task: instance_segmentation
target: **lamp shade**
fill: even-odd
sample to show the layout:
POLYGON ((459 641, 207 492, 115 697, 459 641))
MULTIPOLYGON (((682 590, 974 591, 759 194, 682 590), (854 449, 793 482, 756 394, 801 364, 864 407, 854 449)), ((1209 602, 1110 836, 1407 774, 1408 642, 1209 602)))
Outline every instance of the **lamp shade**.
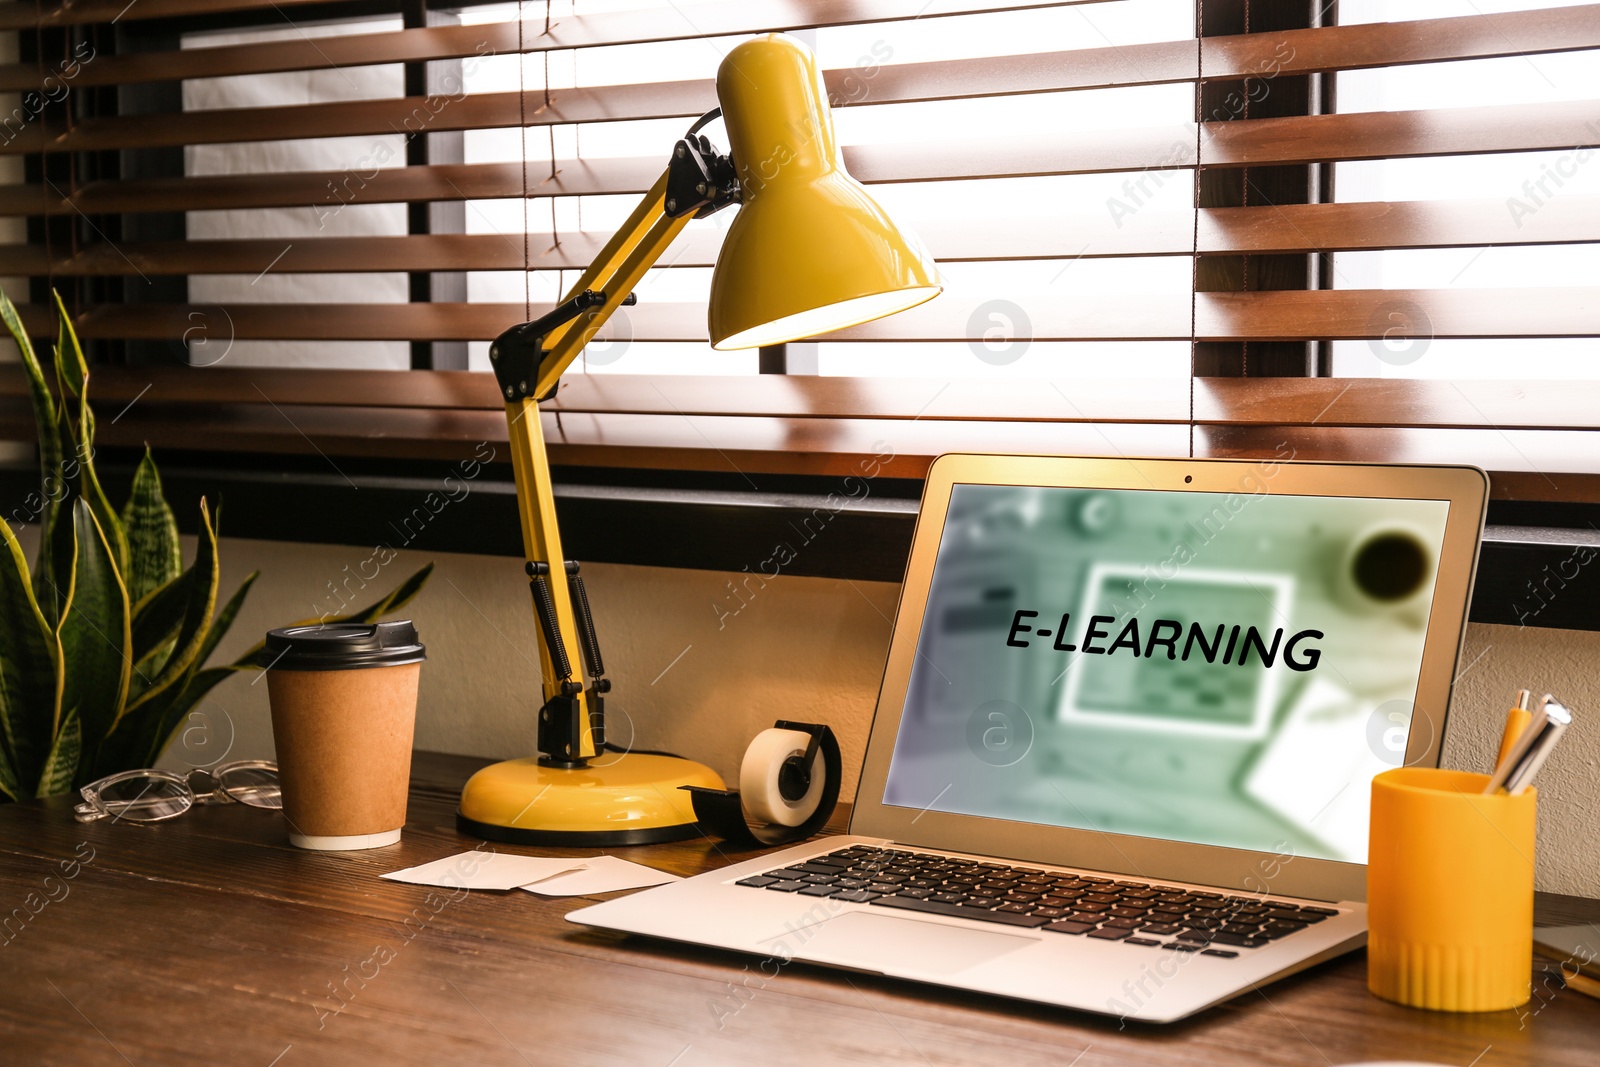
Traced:
POLYGON ((716 264, 709 299, 709 332, 714 349, 725 350, 771 345, 834 331, 901 311, 933 298, 943 290, 935 264, 915 235, 896 226, 863 186, 847 173, 840 158, 826 92, 814 55, 794 38, 772 33, 740 44, 729 53, 718 70, 717 87, 731 152, 741 182, 741 206, 729 228, 716 264))

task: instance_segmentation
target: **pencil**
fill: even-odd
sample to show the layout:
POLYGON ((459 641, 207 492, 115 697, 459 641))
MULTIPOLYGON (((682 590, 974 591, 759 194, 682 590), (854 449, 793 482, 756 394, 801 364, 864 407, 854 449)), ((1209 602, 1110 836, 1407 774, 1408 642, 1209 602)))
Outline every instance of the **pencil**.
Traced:
POLYGON ((1503 731, 1503 735, 1495 762, 1496 771, 1508 757, 1517 740, 1527 728, 1532 719, 1529 704, 1532 695, 1528 689, 1519 689, 1514 707, 1509 710, 1503 731))
POLYGON ((1567 987, 1600 1000, 1600 981, 1581 973, 1568 974, 1563 967, 1562 974, 1563 980, 1567 987))

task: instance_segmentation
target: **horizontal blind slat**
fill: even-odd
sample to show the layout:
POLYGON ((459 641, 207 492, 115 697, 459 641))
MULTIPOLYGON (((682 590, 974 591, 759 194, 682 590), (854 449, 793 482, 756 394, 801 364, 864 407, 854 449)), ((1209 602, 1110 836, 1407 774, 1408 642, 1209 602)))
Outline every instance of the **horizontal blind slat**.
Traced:
POLYGON ((1206 123, 1200 157, 1209 165, 1232 167, 1578 148, 1600 145, 1600 100, 1570 101, 1405 111, 1363 112, 1206 123))
MULTIPOLYGON (((1182 424, 895 420, 860 418, 701 416, 691 422, 676 414, 546 414, 542 418, 553 462, 560 465, 805 474, 855 474, 860 457, 882 455, 881 441, 893 440, 895 454, 883 472, 892 477, 921 478, 936 455, 952 451, 1131 455, 1187 454, 1188 428, 1182 424)), ((480 443, 505 444, 505 416, 497 411, 254 405, 175 406, 139 403, 121 419, 103 424, 98 439, 106 446, 188 449, 203 440, 210 451, 459 459, 471 456, 480 443)), ((1316 460, 1478 464, 1489 471, 1495 498, 1600 502, 1600 431, 1559 429, 1200 426, 1195 439, 1197 456, 1316 460)), ((26 400, 0 396, 0 439, 30 440, 34 429, 26 400)))
MULTIPOLYGON (((270 173, 88 182, 68 196, 60 185, 0 185, 0 216, 42 214, 99 214, 290 207, 308 207, 318 212, 335 211, 347 203, 431 202, 521 197, 523 186, 523 167, 514 163, 440 164, 368 169, 360 166, 344 171, 270 173)), ((528 178, 532 196, 592 195, 608 193, 641 194, 648 190, 666 167, 666 153, 659 157, 558 161, 553 178, 547 165, 540 165, 528 178)))
MULTIPOLYGON (((1204 77, 1211 80, 1284 75, 1477 58, 1529 55, 1600 47, 1600 4, 1573 7, 1211 37, 1202 41, 1204 77)), ((391 32, 161 52, 95 56, 66 79, 80 87, 301 70, 334 69, 393 62, 463 59, 522 51, 533 53, 574 46, 537 35, 520 40, 516 22, 478 25, 425 27, 391 32)), ((874 66, 870 75, 853 69, 828 72, 830 93, 846 100, 862 92, 904 99, 964 96, 978 83, 988 95, 1187 81, 1195 76, 1195 42, 1184 40, 1079 49, 1054 53, 874 66)), ((36 63, 0 64, 0 91, 39 88, 55 72, 36 63)), ((821 25, 869 21, 883 4, 810 5, 849 11, 814 12, 799 21, 821 25)), ((666 20, 651 41, 692 37, 691 20, 666 20)), ((580 16, 557 24, 572 39, 571 24, 605 20, 615 16, 580 16)), ((933 16, 1010 6, 976 4, 942 9, 933 16)), ((795 24, 760 23, 746 17, 749 30, 802 28, 795 24)), ((584 29, 583 41, 603 42, 604 26, 584 29)), ((637 14, 622 31, 637 40, 637 14)))
MULTIPOLYGON (((1581 148, 1600 146, 1600 100, 1417 111, 1352 113, 1205 123, 1201 156, 1209 168, 1581 148)), ((865 182, 919 181, 1098 173, 1148 169, 1182 169, 1194 166, 1194 126, 1182 124, 1034 139, 908 143, 847 146, 842 151, 849 171, 865 182)), ((206 207, 320 204, 331 209, 344 202, 345 192, 365 203, 521 196, 523 168, 514 164, 457 164, 441 169, 423 166, 375 170, 371 181, 356 171, 153 180, 129 184, 144 201, 143 210, 198 210, 206 207), (210 205, 199 199, 209 190, 213 195, 210 205)), ((613 189, 582 178, 605 170, 647 173, 645 162, 616 160, 574 167, 571 192, 632 192, 633 188, 613 189)), ((56 205, 52 211, 108 211, 127 203, 118 184, 95 184, 89 197, 98 203, 56 205)), ((33 186, 0 187, 0 200, 37 205, 43 195, 33 186)), ((557 194, 565 173, 530 188, 532 195, 557 194)), ((0 212, 21 214, 22 206, 0 208, 0 212)))
MULTIPOLYGON (((343 305, 288 305, 235 303, 226 305, 102 305, 78 317, 78 330, 84 338, 171 339, 198 323, 204 326, 208 344, 234 339, 311 340, 491 340, 510 326, 550 310, 547 304, 534 304, 529 315, 521 304, 457 303, 343 305)), ((1051 309, 1034 322, 1034 337, 1060 339, 1156 340, 1188 337, 1189 299, 1184 294, 1168 294, 1161 301, 1139 296, 1096 298, 1092 303, 1051 309)), ((885 320, 829 335, 837 340, 965 340, 968 323, 982 301, 946 297, 885 320)), ((632 341, 706 341, 707 329, 703 303, 649 303, 620 310, 597 337, 608 341, 625 320, 632 341)), ((40 336, 54 327, 47 309, 24 309, 25 324, 40 336)))
MULTIPOLYGON (((725 3, 706 13, 694 8, 579 16, 559 20, 546 36, 542 19, 528 21, 520 31, 516 21, 472 25, 436 26, 384 32, 155 52, 99 55, 81 64, 69 80, 80 87, 305 70, 327 70, 386 63, 460 59, 521 53, 530 54, 584 47, 686 40, 723 33, 732 35, 921 18, 925 19, 1096 2, 1104 0, 1008 0, 943 4, 931 11, 911 0, 836 0, 820 3, 747 2, 725 3), (773 10, 774 18, 761 19, 762 10, 773 10)), ((38 88, 52 69, 35 63, 0 64, 0 91, 38 88)), ((1190 75, 1193 71, 1194 43, 1184 42, 1190 75)), ((836 82, 851 72, 835 73, 836 82)))
POLYGON ((1195 382, 1195 416, 1197 423, 1286 427, 1319 426, 1537 429, 1544 428, 1596 430, 1595 412, 1600 409, 1600 380, 1444 380, 1381 378, 1279 378, 1197 378, 1195 382))
POLYGON ((1197 339, 1226 341, 1377 340, 1396 337, 1451 338, 1585 337, 1600 334, 1600 287, 1549 287, 1543 288, 1455 289, 1417 289, 1218 292, 1196 294, 1196 328, 1197 339))
MULTIPOLYGON (((1188 384, 1181 380, 1099 379, 1092 394, 1076 395, 1063 382, 1063 394, 1011 379, 976 379, 953 391, 944 379, 761 375, 594 375, 568 374, 557 397, 543 406, 571 414, 660 412, 663 403, 685 414, 956 420, 1188 422, 1188 384)), ((181 366, 95 367, 94 402, 116 412, 134 400, 175 406, 216 404, 398 407, 503 411, 504 401, 488 373, 454 371, 378 372, 343 370, 229 367, 221 365, 201 369, 181 366)), ((0 364, 0 396, 28 400, 28 384, 19 366, 0 364)))
POLYGON ((303 7, 327 2, 327 0, 196 0, 139 0, 135 4, 124 0, 77 0, 47 4, 30 3, 24 0, 0 4, 0 30, 22 30, 119 22, 125 18, 131 21, 250 11, 274 6, 303 7))
MULTIPOLYGON (((1188 380, 1096 378, 1088 389, 1082 379, 1027 377, 973 378, 950 390, 947 379, 780 375, 658 375, 568 374, 557 396, 542 406, 569 414, 650 414, 666 406, 681 414, 774 417, 951 420, 1188 422, 1188 380)), ((1377 378, 1199 378, 1195 380, 1195 419, 1203 425, 1257 427, 1345 426, 1405 428, 1596 429, 1592 413, 1600 406, 1600 382, 1593 380, 1497 380, 1465 381, 1377 378)), ((503 411, 503 402, 489 373, 462 371, 381 372, 314 368, 143 366, 94 367, 94 402, 117 411, 136 400, 171 406, 286 405, 503 411)), ((27 401, 28 383, 18 364, 0 364, 0 397, 27 401)))
MULTIPOLYGON (((668 82, 467 94, 463 93, 271 107, 217 109, 113 117, 81 121, 70 129, 35 126, 22 130, 1 147, 10 152, 165 147, 194 144, 377 134, 535 126, 697 116, 717 106, 714 81, 710 77, 668 82)), ((877 67, 870 77, 852 68, 824 72, 834 106, 962 99, 1190 81, 1195 71, 1194 43, 1180 41, 1059 53, 990 57, 877 67)))
MULTIPOLYGON (((0 186, 0 215, 32 214, 27 208, 43 203, 50 214, 103 213, 307 206, 320 212, 337 210, 347 203, 379 203, 521 198, 525 171, 516 162, 414 166, 364 170, 216 176, 89 183, 68 197, 60 186, 0 186)), ((1119 132, 1092 143, 1056 148, 1003 142, 965 146, 929 145, 843 146, 843 158, 852 175, 866 183, 1104 172, 1139 169, 1152 161, 1170 160, 1173 167, 1192 166, 1193 126, 1119 132)), ((552 178, 544 165, 529 165, 529 194, 536 196, 646 192, 665 167, 667 146, 659 158, 560 161, 552 178)))
MULTIPOLYGON (((1098 455, 1150 455, 1186 451, 1187 426, 1152 423, 931 422, 914 420, 700 417, 691 422, 676 414, 557 415, 547 411, 542 421, 552 464, 564 466, 621 466, 647 469, 744 471, 793 474, 859 473, 859 458, 882 455, 882 441, 893 439, 896 455, 879 469, 887 477, 922 477, 933 457, 950 450, 1098 455)), ((230 451, 395 458, 464 458, 485 440, 506 454, 507 424, 503 412, 281 406, 278 411, 266 405, 178 411, 142 402, 115 424, 101 427, 96 439, 108 447, 142 447, 146 442, 159 450, 191 449, 202 440, 209 452, 230 451)), ((26 440, 31 424, 24 401, 0 401, 0 439, 26 440)))
MULTIPOLYGON (((1533 215, 1513 216, 1503 200, 1404 201, 1297 204, 1202 210, 1199 221, 1199 244, 1201 253, 1288 253, 1600 242, 1600 197, 1573 196, 1549 200, 1533 215)), ((1122 220, 1129 229, 1138 226, 1138 216, 1122 220)))
POLYGON ((284 106, 214 109, 174 113, 140 114, 80 121, 70 129, 33 124, 0 146, 0 154, 140 149, 317 138, 396 134, 407 137, 425 133, 515 127, 525 121, 531 126, 697 116, 718 106, 713 82, 701 80, 558 90, 546 95, 543 90, 422 97, 391 98, 284 106))
MULTIPOLYGON (((1398 320, 1409 336, 1439 338, 1585 337, 1600 334, 1600 287, 1521 289, 1266 291, 1198 294, 1194 309, 1194 336, 1201 341, 1372 340, 1395 336, 1398 320)), ((201 321, 209 339, 352 340, 488 340, 528 316, 520 304, 461 304, 282 305, 237 303, 226 305, 105 305, 79 316, 80 333, 89 338, 170 339, 201 321)), ((1102 294, 1077 301, 1067 292, 1007 295, 1029 319, 1019 336, 1038 341, 1111 340, 1187 340, 1190 336, 1190 299, 1186 293, 1102 294)), ((987 323, 985 300, 949 295, 889 318, 828 334, 825 339, 872 341, 968 341, 974 337, 974 323, 987 323)), ((620 310, 633 341, 704 341, 707 336, 703 304, 661 302, 620 310)), ((26 308, 24 322, 41 336, 53 327, 47 308, 26 308)), ((599 335, 607 340, 620 325, 616 318, 599 335)), ((542 314, 548 306, 534 305, 532 315, 542 314)))
POLYGON ((1533 55, 1562 51, 1600 48, 1600 4, 1455 16, 1451 17, 1272 31, 1204 38, 1204 71, 1207 78, 1232 78, 1252 74, 1264 77, 1460 60, 1533 55))
MULTIPOLYGON (((1547 202, 1539 211, 1517 217, 1500 200, 1301 204, 1200 210, 1199 251, 1204 254, 1290 253, 1600 242, 1600 197, 1567 196, 1547 202)), ((51 261, 42 245, 0 245, 0 276, 117 276, 163 274, 256 274, 270 267, 276 273, 521 270, 525 253, 519 234, 436 234, 407 236, 99 243, 51 261)), ((939 262, 997 261, 1190 255, 1196 231, 1192 212, 1145 212, 1126 217, 1064 215, 1043 222, 1032 218, 1002 218, 952 222, 905 220, 939 262)), ((595 230, 531 235, 531 270, 584 269, 591 263, 611 235, 595 230)), ((684 231, 663 268, 714 266, 721 232, 705 226, 684 231)))
MULTIPOLYGON (((937 17, 950 14, 1063 6, 1103 0, 957 0, 930 11, 930 0, 742 0, 731 2, 569 16, 551 24, 547 49, 574 48, 745 33, 937 17)), ((0 4, 0 30, 174 18, 326 4, 329 0, 137 0, 83 0, 45 5, 17 0, 0 4)), ((525 37, 537 38, 545 35, 545 19, 529 18, 525 37)))

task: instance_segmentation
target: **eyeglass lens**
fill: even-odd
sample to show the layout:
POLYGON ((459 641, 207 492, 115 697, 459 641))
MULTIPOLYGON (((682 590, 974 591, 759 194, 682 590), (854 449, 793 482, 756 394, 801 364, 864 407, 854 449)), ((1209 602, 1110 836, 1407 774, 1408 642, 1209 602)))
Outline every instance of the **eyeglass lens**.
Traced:
POLYGON ((172 817, 188 809, 192 804, 192 795, 181 784, 162 778, 138 776, 110 784, 99 791, 100 800, 110 814, 120 819, 135 821, 154 821, 172 817))
POLYGON ((262 808, 281 809, 282 805, 280 784, 276 771, 257 767, 224 769, 217 782, 224 792, 234 800, 241 803, 262 808))

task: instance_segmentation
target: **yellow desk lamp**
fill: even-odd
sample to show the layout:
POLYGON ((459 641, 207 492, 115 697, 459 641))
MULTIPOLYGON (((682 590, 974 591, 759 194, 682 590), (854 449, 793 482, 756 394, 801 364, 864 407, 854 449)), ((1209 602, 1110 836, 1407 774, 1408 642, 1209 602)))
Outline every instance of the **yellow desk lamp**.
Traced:
POLYGON ((539 756, 498 763, 478 771, 463 788, 457 826, 472 836, 517 843, 598 846, 651 843, 699 836, 686 786, 724 787, 719 775, 699 763, 670 756, 605 751, 603 699, 609 689, 578 564, 565 560, 537 401, 554 396, 560 377, 617 307, 633 303, 633 289, 688 223, 735 203, 742 205, 720 249, 709 296, 709 333, 714 349, 729 350, 780 344, 870 321, 923 303, 942 291, 935 264, 915 238, 899 230, 841 162, 823 82, 813 54, 793 38, 774 34, 743 42, 727 55, 716 76, 720 108, 697 121, 676 145, 665 172, 563 300, 542 318, 507 329, 489 351, 506 408, 523 536, 538 623, 543 700, 536 733, 539 756), (731 151, 723 155, 698 131, 721 112, 731 151))

